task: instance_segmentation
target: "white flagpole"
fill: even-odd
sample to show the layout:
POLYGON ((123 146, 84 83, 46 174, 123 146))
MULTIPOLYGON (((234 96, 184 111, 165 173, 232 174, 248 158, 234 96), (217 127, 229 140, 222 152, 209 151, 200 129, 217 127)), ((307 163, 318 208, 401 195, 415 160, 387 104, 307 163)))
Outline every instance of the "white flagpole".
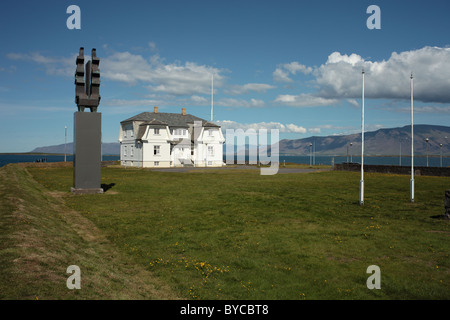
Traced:
POLYGON ((413 118, 413 75, 412 72, 410 77, 411 97, 411 171, 410 192, 410 198, 411 202, 414 202, 414 139, 413 118))
POLYGON ((67 136, 67 126, 65 126, 65 139, 64 154, 64 162, 66 162, 66 152, 67 136))
POLYGON ((360 191, 360 205, 364 205, 364 89, 365 85, 364 78, 365 73, 363 68, 362 70, 362 106, 361 127, 362 136, 361 153, 361 170, 360 191))
POLYGON ((213 76, 212 74, 211 83, 211 123, 213 120, 213 84, 214 84, 213 80, 213 76))

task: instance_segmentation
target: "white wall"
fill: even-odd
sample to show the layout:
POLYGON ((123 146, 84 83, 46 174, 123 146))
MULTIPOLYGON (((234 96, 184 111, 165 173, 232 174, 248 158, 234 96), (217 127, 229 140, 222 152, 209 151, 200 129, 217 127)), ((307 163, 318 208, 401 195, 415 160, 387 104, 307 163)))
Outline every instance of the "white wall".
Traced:
POLYGON ((223 145, 224 139, 220 129, 218 128, 204 128, 197 143, 195 147, 195 156, 196 166, 213 166, 215 167, 223 165, 223 145), (213 153, 211 153, 209 148, 212 148, 213 153))
POLYGON ((138 167, 142 166, 142 144, 138 143, 134 142, 136 141, 128 140, 130 141, 122 141, 120 145, 120 155, 121 165, 128 166, 134 166, 138 167))

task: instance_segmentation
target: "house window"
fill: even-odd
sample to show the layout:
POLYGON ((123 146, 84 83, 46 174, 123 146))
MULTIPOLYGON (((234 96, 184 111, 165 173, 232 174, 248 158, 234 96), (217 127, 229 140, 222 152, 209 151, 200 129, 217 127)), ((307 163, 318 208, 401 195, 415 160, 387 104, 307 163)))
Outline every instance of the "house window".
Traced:
POLYGON ((133 129, 131 129, 130 132, 130 137, 133 137, 134 135, 133 129))
POLYGON ((185 130, 187 129, 172 129, 171 132, 172 134, 177 135, 185 136, 187 131, 185 130))
POLYGON ((154 164, 154 166, 159 166, 159 161, 155 161, 154 164))
POLYGON ((161 130, 159 128, 155 128, 154 130, 154 134, 157 135, 161 134, 160 133, 159 131, 161 130))
POLYGON ((213 130, 208 130, 210 138, 211 137, 213 136, 213 130))
POLYGON ((126 138, 127 138, 127 130, 124 129, 123 132, 123 137, 126 138))
POLYGON ((159 145, 155 145, 154 148, 154 155, 159 155, 160 153, 160 146, 159 145))
POLYGON ((126 144, 123 148, 123 154, 125 158, 127 155, 127 147, 126 144))
POLYGON ((208 161, 208 165, 212 165, 212 161, 208 161))
POLYGON ((134 155, 134 146, 130 146, 130 156, 133 157, 134 155))
POLYGON ((208 155, 210 156, 214 156, 214 146, 208 146, 208 155))

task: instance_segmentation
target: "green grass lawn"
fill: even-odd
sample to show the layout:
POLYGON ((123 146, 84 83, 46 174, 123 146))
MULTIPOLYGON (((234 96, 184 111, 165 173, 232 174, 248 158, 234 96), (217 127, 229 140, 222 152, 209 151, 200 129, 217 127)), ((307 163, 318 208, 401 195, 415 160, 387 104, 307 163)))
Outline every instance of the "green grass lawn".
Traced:
POLYGON ((138 169, 102 168, 102 183, 113 186, 105 193, 98 195, 72 195, 69 191, 72 184, 72 168, 27 168, 33 177, 48 190, 58 192, 67 206, 92 222, 121 253, 165 283, 180 296, 189 299, 450 299, 450 222, 432 217, 444 214, 443 198, 445 189, 450 188, 450 178, 432 177, 416 177, 416 203, 409 203, 409 176, 376 174, 365 174, 365 206, 359 206, 359 173, 333 171, 260 176, 258 170, 207 170, 188 173, 160 172, 138 169), (381 290, 368 290, 366 268, 371 265, 378 265, 381 271, 381 290))

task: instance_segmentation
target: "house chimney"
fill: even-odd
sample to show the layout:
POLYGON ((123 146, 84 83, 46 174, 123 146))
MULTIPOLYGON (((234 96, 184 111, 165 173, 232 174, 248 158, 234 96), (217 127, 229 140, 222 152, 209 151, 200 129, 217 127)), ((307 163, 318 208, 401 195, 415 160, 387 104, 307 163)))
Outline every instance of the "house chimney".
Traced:
POLYGON ((186 108, 182 108, 182 115, 186 115, 186 108))
POLYGON ((158 113, 158 108, 156 105, 154 108, 154 113, 158 113))

